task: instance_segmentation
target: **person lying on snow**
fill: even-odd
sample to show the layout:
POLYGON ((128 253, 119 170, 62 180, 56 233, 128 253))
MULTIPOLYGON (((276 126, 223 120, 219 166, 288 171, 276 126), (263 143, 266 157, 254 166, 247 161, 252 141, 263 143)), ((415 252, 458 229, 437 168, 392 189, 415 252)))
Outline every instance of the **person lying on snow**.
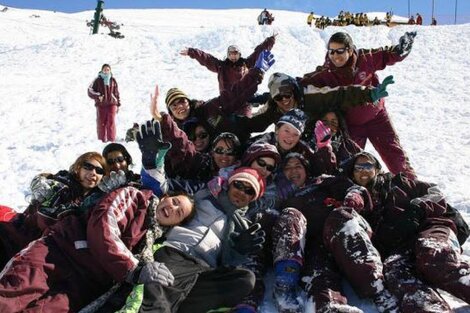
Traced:
MULTIPOLYGON (((89 209, 77 210, 51 226, 48 234, 33 242, 9 261, 0 275, 0 312, 17 312, 36 309, 51 312, 76 312, 107 291, 117 282, 142 283, 158 282, 159 284, 172 285, 175 278, 164 264, 153 260, 152 246, 156 238, 161 237, 170 227, 184 223, 191 219, 195 213, 194 200, 185 194, 165 195, 160 198, 155 195, 164 193, 164 181, 158 181, 163 175, 154 174, 161 170, 164 156, 170 145, 155 137, 156 131, 144 128, 146 133, 138 134, 138 140, 143 141, 151 137, 151 141, 157 141, 162 152, 150 150, 143 150, 143 159, 146 173, 156 181, 150 186, 152 190, 144 189, 140 190, 130 186, 117 189, 103 197, 97 205, 89 209), (153 165, 149 165, 149 160, 153 160, 153 165)), ((97 172, 98 162, 91 171, 97 172)))

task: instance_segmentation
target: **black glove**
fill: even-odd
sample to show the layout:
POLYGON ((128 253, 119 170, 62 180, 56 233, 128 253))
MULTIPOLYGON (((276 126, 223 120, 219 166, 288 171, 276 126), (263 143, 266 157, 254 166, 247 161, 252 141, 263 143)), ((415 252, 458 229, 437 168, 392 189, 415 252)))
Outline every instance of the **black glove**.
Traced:
POLYGON ((164 263, 154 261, 137 267, 137 268, 130 272, 128 274, 125 280, 130 283, 135 284, 144 284, 153 282, 157 282, 164 286, 169 286, 173 285, 174 281, 174 277, 170 271, 164 263))
POLYGON ((405 56, 409 54, 412 48, 413 43, 417 33, 416 31, 412 32, 407 32, 400 38, 399 43, 397 46, 396 50, 400 56, 405 56))
POLYGON ((136 139, 139 145, 142 155, 142 164, 145 169, 154 169, 157 167, 156 163, 156 159, 157 155, 160 150, 168 150, 172 145, 168 142, 163 142, 162 137, 160 123, 155 120, 151 120, 153 121, 148 121, 140 126, 140 128, 136 135, 136 139))
POLYGON ((235 231, 229 235, 233 245, 233 248, 239 253, 243 255, 251 254, 256 252, 262 249, 265 241, 265 232, 261 230, 261 226, 258 222, 249 226, 249 221, 244 218, 236 211, 233 215, 233 220, 235 224, 235 231))

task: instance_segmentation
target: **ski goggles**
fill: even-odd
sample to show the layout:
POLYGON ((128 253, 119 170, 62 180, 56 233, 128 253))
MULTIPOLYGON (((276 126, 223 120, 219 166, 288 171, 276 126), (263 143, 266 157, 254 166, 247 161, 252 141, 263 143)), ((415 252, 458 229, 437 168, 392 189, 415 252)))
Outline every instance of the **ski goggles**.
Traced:
POLYGON ((213 149, 213 151, 215 154, 222 155, 235 156, 236 154, 234 150, 232 149, 225 149, 221 147, 216 147, 218 148, 213 149))
POLYGON ((197 139, 202 139, 200 140, 206 139, 209 135, 209 134, 205 132, 202 132, 198 134, 193 134, 188 137, 190 141, 195 141, 197 139))
POLYGON ((291 99, 293 95, 292 93, 288 93, 284 94, 279 94, 274 97, 273 98, 274 101, 282 101, 284 99, 291 99))

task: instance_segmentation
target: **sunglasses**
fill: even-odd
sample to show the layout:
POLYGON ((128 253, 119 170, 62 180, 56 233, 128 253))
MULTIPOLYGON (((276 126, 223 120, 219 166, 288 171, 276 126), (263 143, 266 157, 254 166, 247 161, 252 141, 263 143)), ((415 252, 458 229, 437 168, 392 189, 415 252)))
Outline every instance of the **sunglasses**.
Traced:
POLYGON ((371 163, 358 163, 354 165, 354 170, 357 171, 370 171, 374 169, 375 168, 375 164, 371 163))
POLYGON ((235 188, 243 192, 247 195, 251 196, 255 196, 255 191, 252 187, 248 187, 246 186, 240 181, 235 180, 233 183, 232 183, 235 188))
POLYGON ((115 164, 116 163, 120 163, 125 161, 125 158, 122 156, 121 156, 114 158, 110 158, 106 160, 109 165, 115 164))
POLYGON ((213 151, 215 154, 222 155, 235 156, 236 154, 234 150, 232 149, 225 149, 221 147, 216 147, 218 148, 213 149, 213 151))
POLYGON ((274 165, 267 164, 263 159, 259 158, 257 159, 256 160, 257 164, 261 167, 267 168, 265 169, 269 171, 272 172, 276 169, 276 166, 274 165))
POLYGON ((294 94, 280 94, 276 95, 273 99, 275 101, 282 101, 284 99, 291 99, 293 95, 294 94))
POLYGON ((93 165, 87 162, 85 162, 82 164, 82 168, 88 171, 90 171, 95 170, 96 174, 100 175, 104 175, 105 173, 104 169, 102 167, 96 166, 93 165))
POLYGON ((344 48, 332 49, 328 49, 328 52, 330 55, 334 55, 335 53, 340 55, 345 53, 345 52, 349 50, 350 49, 346 47, 344 48))
POLYGON ((205 132, 202 132, 198 134, 194 134, 189 136, 188 137, 190 141, 195 141, 197 139, 206 139, 209 135, 209 134, 205 132))

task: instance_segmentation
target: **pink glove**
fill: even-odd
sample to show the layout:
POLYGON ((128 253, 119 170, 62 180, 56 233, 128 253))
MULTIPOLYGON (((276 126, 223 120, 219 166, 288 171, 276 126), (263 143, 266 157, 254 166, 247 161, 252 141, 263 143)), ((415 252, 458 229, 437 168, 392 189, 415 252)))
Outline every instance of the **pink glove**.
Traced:
POLYGON ((225 180, 223 177, 219 176, 216 176, 208 182, 207 185, 210 191, 214 197, 217 197, 221 191, 223 186, 225 182, 225 180))
POLYGON ((327 126, 320 120, 318 120, 315 125, 314 133, 315 133, 316 140, 316 144, 318 148, 319 149, 324 148, 323 147, 331 145, 331 129, 327 126))

